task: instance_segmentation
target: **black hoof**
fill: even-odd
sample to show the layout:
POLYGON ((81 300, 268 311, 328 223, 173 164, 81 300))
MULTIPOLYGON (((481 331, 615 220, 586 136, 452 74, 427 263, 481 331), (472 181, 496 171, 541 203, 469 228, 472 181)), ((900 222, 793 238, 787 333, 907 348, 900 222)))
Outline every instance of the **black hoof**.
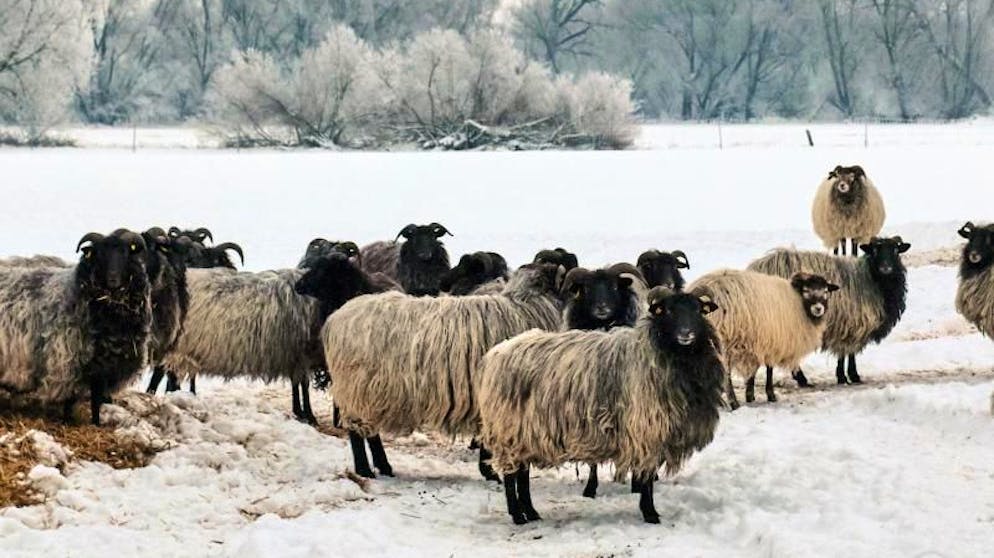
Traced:
POLYGON ((841 376, 837 377, 837 384, 840 385, 845 385, 849 382, 847 380, 844 376, 841 376))
POLYGON ((860 384, 862 383, 861 378, 857 375, 850 375, 849 380, 850 384, 860 384))
POLYGON ((754 395, 750 394, 746 394, 745 399, 746 403, 752 403, 756 400, 755 399, 754 395))
POLYGON ((380 475, 388 477, 393 477, 395 476, 392 470, 392 466, 387 465, 382 467, 378 466, 376 468, 380 475))
POLYGON ((525 516, 528 521, 538 521, 542 519, 538 512, 534 510, 525 510, 525 516))
POLYGON ((798 372, 791 375, 796 382, 798 387, 804 388, 813 387, 813 384, 811 384, 803 373, 804 372, 798 372))
POLYGON ((523 525, 528 523, 528 519, 527 519, 524 514, 511 514, 512 520, 515 525, 523 525))
POLYGON ((770 403, 774 403, 778 401, 776 395, 772 394, 768 394, 767 397, 767 402, 770 403))
POLYGON ((660 524, 660 516, 657 514, 643 514, 643 518, 646 523, 655 524, 660 524))
POLYGON ((582 496, 588 498, 595 499, 596 497, 596 489, 590 488, 588 487, 583 490, 582 496))
POLYGON ((731 411, 733 411, 737 410, 740 406, 739 402, 736 400, 734 400, 729 403, 729 407, 731 411))
POLYGON ((376 478, 376 476, 371 469, 365 468, 361 468, 356 470, 356 474, 362 477, 371 479, 376 478))

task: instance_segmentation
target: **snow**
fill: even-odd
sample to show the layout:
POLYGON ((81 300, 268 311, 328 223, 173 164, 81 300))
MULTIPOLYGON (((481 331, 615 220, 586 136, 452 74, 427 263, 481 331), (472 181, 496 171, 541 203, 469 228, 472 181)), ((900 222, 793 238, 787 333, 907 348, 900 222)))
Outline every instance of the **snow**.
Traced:
MULTIPOLYGON (((643 525, 628 486, 612 483, 606 466, 596 502, 580 497, 586 467, 534 472, 533 495, 545 521, 518 528, 509 524, 501 489, 480 480, 468 441, 424 433, 385 441, 397 477, 359 485, 346 475, 352 461, 347 443, 289 419, 289 385, 201 380, 198 395, 120 396, 104 415, 126 433, 167 448, 143 469, 115 471, 94 462, 69 465, 64 474, 37 467, 31 476, 53 494, 44 505, 0 511, 3 556, 71 555, 218 556, 250 557, 352 555, 556 556, 641 555, 744 556, 990 556, 994 542, 994 344, 957 316, 953 304, 957 279, 955 267, 920 265, 910 269, 908 311, 889 339, 859 357, 863 386, 834 386, 834 360, 815 354, 804 365, 817 388, 803 391, 778 374, 780 403, 755 403, 723 416, 715 441, 674 478, 657 484, 655 494, 663 525, 643 525)), ((863 148, 861 125, 814 126, 815 149, 794 141, 805 125, 724 126, 722 151, 707 143, 711 126, 647 126, 640 149, 623 152, 457 153, 390 153, 111 149, 0 150, 4 207, 0 256, 43 253, 69 257, 84 232, 156 224, 209 225, 218 240, 242 244, 250 270, 293 266, 314 235, 363 242, 392 237, 408 222, 442 222, 457 236, 445 239, 453 257, 470 250, 497 250, 513 264, 527 261, 539 248, 566 246, 591 265, 631 259, 648 247, 686 250, 692 267, 688 279, 720 266, 739 267, 777 245, 820 249, 810 230, 809 203, 816 183, 837 163, 860 162, 881 189, 889 210, 887 234, 901 234, 917 251, 953 248, 961 243, 955 232, 966 219, 983 220, 994 194, 984 181, 994 126, 978 121, 956 125, 870 126, 870 148, 863 148)), ((327 423, 328 403, 315 392, 315 406, 327 423)))

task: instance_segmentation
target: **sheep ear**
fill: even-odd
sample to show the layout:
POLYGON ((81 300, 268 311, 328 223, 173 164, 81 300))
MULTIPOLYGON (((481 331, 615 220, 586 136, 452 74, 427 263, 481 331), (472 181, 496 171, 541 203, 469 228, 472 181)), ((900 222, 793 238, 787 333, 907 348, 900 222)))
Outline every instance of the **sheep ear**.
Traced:
POLYGON ((971 222, 968 222, 959 229, 958 233, 962 238, 969 239, 975 229, 975 225, 971 222))
POLYGON ((683 251, 677 250, 670 254, 677 260, 677 269, 690 269, 689 261, 686 255, 683 251))
POLYGON ((717 310, 719 306, 711 300, 707 295, 701 295, 699 299, 701 306, 701 311, 702 315, 707 315, 717 310))
POLYGON ((843 168, 841 165, 837 165, 833 170, 829 172, 828 177, 829 178, 834 178, 838 176, 840 172, 843 168))
POLYGON ((899 242, 898 247, 898 253, 902 254, 906 252, 910 249, 911 245, 909 243, 903 242, 899 242))
POLYGON ((841 286, 831 283, 827 283, 827 289, 829 293, 834 292, 839 290, 841 286))

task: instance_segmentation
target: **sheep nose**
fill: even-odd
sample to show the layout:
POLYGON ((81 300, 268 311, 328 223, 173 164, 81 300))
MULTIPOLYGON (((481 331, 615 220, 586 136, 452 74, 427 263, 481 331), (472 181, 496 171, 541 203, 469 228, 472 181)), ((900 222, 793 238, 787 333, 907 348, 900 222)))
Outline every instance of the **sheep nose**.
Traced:
POLYGON ((848 193, 850 189, 849 185, 845 183, 839 183, 838 188, 839 192, 844 193, 848 193))
POLYGON ((693 344, 696 339, 696 335, 693 331, 688 328, 681 328, 677 333, 676 339, 679 345, 687 346, 693 344))
POLYGON ((811 306, 811 312, 813 316, 817 317, 821 317, 825 314, 826 310, 825 305, 821 303, 817 303, 811 306))
POLYGON ((605 319, 610 316, 611 312, 610 306, 604 304, 600 304, 595 306, 592 312, 595 318, 600 319, 605 319))
POLYGON ((119 288, 122 284, 122 280, 120 276, 116 275, 109 275, 106 280, 108 288, 115 289, 119 288))
POLYGON ((881 274, 886 275, 888 275, 893 272, 893 267, 888 264, 884 264, 879 266, 879 270, 881 274))

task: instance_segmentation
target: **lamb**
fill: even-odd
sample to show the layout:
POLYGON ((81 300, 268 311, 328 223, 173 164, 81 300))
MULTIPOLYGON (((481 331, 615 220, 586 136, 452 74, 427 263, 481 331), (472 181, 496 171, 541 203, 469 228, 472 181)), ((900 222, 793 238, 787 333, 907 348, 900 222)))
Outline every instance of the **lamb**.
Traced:
POLYGON ((149 285, 145 267, 145 244, 141 236, 131 231, 119 230, 107 236, 90 232, 80 239, 76 250, 82 254, 77 265, 71 268, 39 267, 0 267, 0 335, 0 403, 15 407, 49 407, 60 404, 65 418, 70 421, 73 404, 89 395, 92 424, 100 425, 100 404, 109 401, 109 395, 136 378, 147 364, 149 338, 152 316, 149 285))
POLYGON ((406 293, 416 296, 437 296, 440 291, 440 284, 442 277, 450 268, 448 254, 440 238, 447 234, 452 235, 445 227, 437 223, 426 225, 418 225, 410 224, 402 229, 396 238, 404 237, 405 241, 399 244, 396 240, 387 242, 380 241, 364 246, 361 250, 363 269, 368 273, 381 272, 398 281, 406 293))
POLYGON ((551 250, 545 249, 538 252, 533 259, 533 263, 544 263, 556 265, 562 265, 567 272, 579 266, 576 255, 562 248, 557 247, 551 250))
POLYGON ((820 348, 828 305, 829 295, 840 288, 821 276, 798 272, 788 280, 752 271, 720 270, 702 276, 688 287, 688 293, 707 297, 718 305, 721 311, 709 316, 721 339, 723 354, 729 374, 726 380, 726 392, 729 404, 733 410, 739 406, 732 386, 731 373, 736 372, 746 380, 746 402, 754 401, 755 374, 759 366, 766 365, 766 395, 768 402, 776 402, 772 376, 774 366, 796 371, 804 357, 820 348))
POLYGON ((688 293, 674 293, 658 286, 648 294, 649 311, 634 328, 617 328, 610 331, 526 332, 489 350, 478 375, 482 442, 493 452, 492 466, 503 475, 508 511, 516 525, 541 519, 530 501, 529 466, 554 467, 569 461, 612 462, 632 472, 640 493, 639 507, 647 523, 660 523, 653 502, 654 473, 664 464, 669 475, 678 472, 685 460, 711 442, 718 422, 724 368, 719 354, 717 334, 704 316, 718 308, 712 301, 688 293))
MULTIPOLYGON (((641 308, 639 293, 641 289, 635 288, 633 282, 638 281, 640 285, 645 286, 640 272, 629 264, 616 264, 609 268, 591 271, 581 267, 574 268, 567 273, 562 289, 566 300, 564 315, 564 330, 594 330, 607 331, 615 327, 623 326, 630 327, 634 326, 641 308)), ((598 485, 597 463, 588 463, 590 470, 587 483, 583 491, 583 497, 595 498, 598 485)))
POLYGON ((491 294, 499 291, 505 285, 508 278, 508 267, 506 261, 500 254, 493 252, 475 252, 461 256, 458 264, 443 275, 440 284, 440 290, 455 296, 464 296, 470 294, 491 294))
MULTIPOLYGON (((826 318, 827 325, 822 344, 824 350, 837 356, 836 376, 838 384, 847 384, 846 362, 848 357, 848 383, 861 383, 855 356, 869 344, 881 342, 897 324, 906 308, 907 274, 900 255, 910 250, 910 245, 897 236, 890 238, 875 238, 860 247, 864 254, 860 259, 832 256, 825 253, 778 249, 751 263, 748 269, 785 278, 801 271, 818 274, 843 287, 840 295, 835 296, 826 318)), ((802 370, 796 369, 795 378, 802 387, 809 384, 802 370)))
POLYGON ((665 252, 653 249, 643 252, 637 259, 636 266, 644 278, 648 287, 662 286, 678 292, 683 290, 685 281, 679 269, 689 269, 689 262, 685 253, 679 250, 665 252))
MULTIPOLYGON (((281 379, 291 380, 293 390, 293 414, 300 420, 316 423, 310 404, 309 389, 309 376, 324 365, 317 336, 322 324, 322 312, 329 311, 317 299, 298 293, 296 285, 305 274, 305 270, 289 269, 255 273, 247 272, 236 273, 223 269, 191 270, 188 274, 190 301, 183 333, 162 363, 180 378, 203 374, 229 379, 240 377, 262 380, 266 383, 281 379)), ((353 265, 340 264, 338 275, 328 274, 329 280, 346 281, 361 271, 353 265)))
POLYGON ((866 243, 881 232, 886 216, 884 205, 881 195, 860 166, 844 167, 840 165, 835 167, 817 189, 812 208, 812 219, 815 232, 822 240, 826 248, 832 249, 835 255, 846 255, 847 239, 852 239, 852 256, 857 255, 857 244, 866 243))
POLYGON ((968 221, 957 233, 968 241, 963 249, 960 267, 960 282, 957 290, 956 301, 957 311, 983 334, 994 339, 994 272, 991 264, 994 263, 994 225, 975 225, 968 221))
MULTIPOLYGON (((561 267, 547 264, 529 264, 514 272, 502 294, 459 297, 413 297, 394 292, 355 298, 329 317, 321 333, 327 367, 334 378, 331 393, 349 433, 357 475, 374 477, 362 445, 362 438, 381 432, 408 433, 418 428, 441 430, 450 434, 475 434, 478 427, 477 402, 473 386, 479 364, 485 352, 499 342, 532 328, 555 330, 560 326, 562 305, 558 295, 565 272, 561 267)), ((374 465, 383 473, 385 467, 389 470, 385 455, 373 455, 374 465)), ((480 467, 485 476, 492 476, 486 467, 480 467)), ((487 458, 486 450, 481 450, 481 461, 487 458)))

